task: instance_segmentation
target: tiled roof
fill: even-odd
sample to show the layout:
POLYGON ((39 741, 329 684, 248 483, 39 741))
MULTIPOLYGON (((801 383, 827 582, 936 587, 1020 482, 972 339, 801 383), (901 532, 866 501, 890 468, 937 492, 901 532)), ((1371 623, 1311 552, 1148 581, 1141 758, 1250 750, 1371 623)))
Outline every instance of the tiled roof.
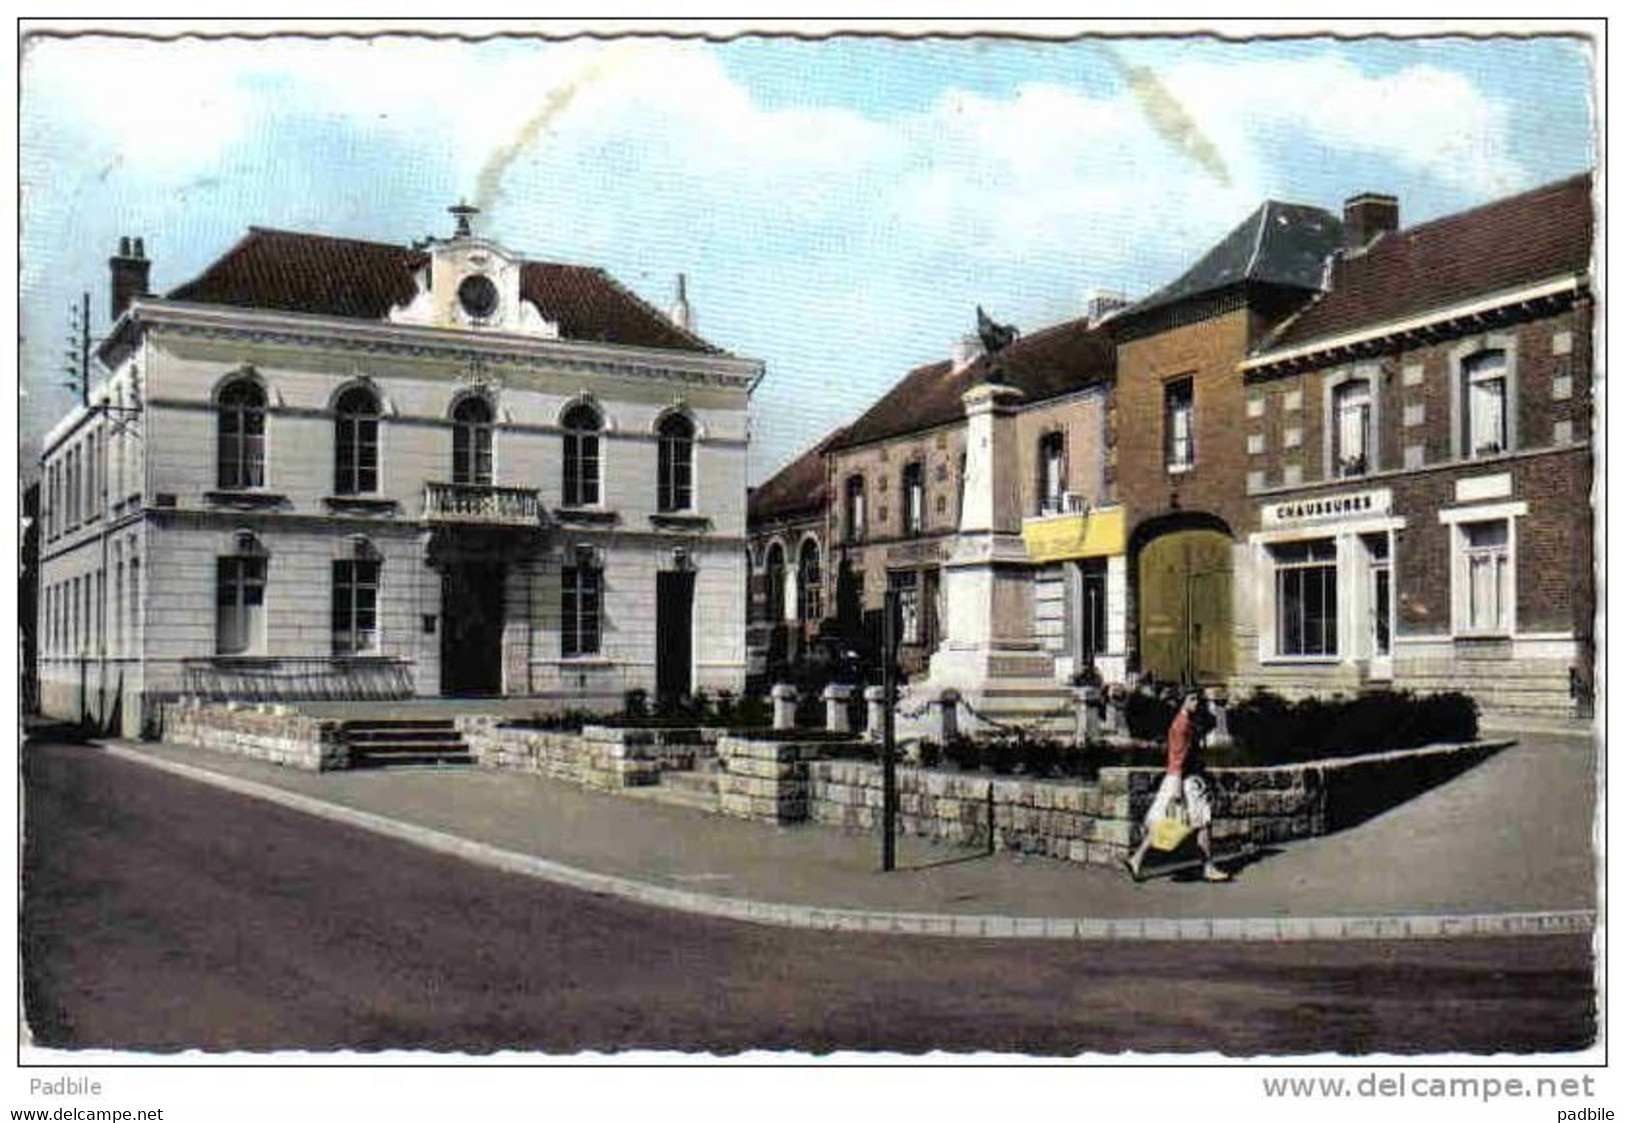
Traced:
MULTIPOLYGON (((1055 397, 1112 377, 1115 371, 1115 347, 1105 330, 1091 330, 1088 320, 1080 319, 1049 327, 1019 338, 998 354, 1005 381, 1026 392, 1029 403, 1055 397)), ((921 430, 963 419, 962 395, 985 378, 990 360, 983 355, 956 373, 946 360, 915 368, 845 430, 832 447, 846 447, 921 430)))
POLYGON ((1289 321, 1261 348, 1266 351, 1296 346, 1528 284, 1587 271, 1592 254, 1593 218, 1590 175, 1581 175, 1381 237, 1365 251, 1337 261, 1332 272, 1330 290, 1289 321))
POLYGON ((748 503, 748 519, 751 524, 822 512, 828 498, 826 463, 828 450, 843 434, 844 430, 838 429, 801 454, 750 492, 748 503))
MULTIPOLYGON (((251 226, 249 233, 197 277, 167 294, 170 300, 383 321, 392 307, 409 302, 417 292, 413 276, 429 259, 427 252, 394 245, 251 226)), ((545 318, 558 324, 564 339, 716 353, 718 349, 672 322, 599 268, 530 261, 522 265, 520 294, 535 304, 545 318)))
POLYGON ((1341 244, 1342 228, 1339 218, 1317 207, 1267 200, 1177 279, 1120 313, 1118 318, 1127 318, 1227 288, 1244 281, 1317 291, 1324 281, 1326 260, 1341 244))

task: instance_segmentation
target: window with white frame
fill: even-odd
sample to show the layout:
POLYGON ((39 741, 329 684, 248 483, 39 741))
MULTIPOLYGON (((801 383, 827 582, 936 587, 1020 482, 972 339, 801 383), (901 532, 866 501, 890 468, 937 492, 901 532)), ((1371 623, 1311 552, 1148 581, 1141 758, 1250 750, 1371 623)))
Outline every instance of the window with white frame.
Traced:
POLYGON ((1498 454, 1508 449, 1507 354, 1501 350, 1486 350, 1467 357, 1461 364, 1462 437, 1464 454, 1468 457, 1478 457, 1498 454))
POLYGON ((1333 470, 1337 477, 1363 476, 1371 469, 1371 415, 1371 384, 1363 378, 1340 384, 1333 393, 1333 470))
POLYGON ((601 502, 600 432, 602 428, 602 418, 592 406, 584 402, 578 402, 567 411, 561 421, 564 431, 563 454, 563 501, 565 506, 595 506, 601 502))
POLYGON ((1458 523, 1459 551, 1457 600, 1460 630, 1472 633, 1505 633, 1511 631, 1512 607, 1510 540, 1508 521, 1503 518, 1487 521, 1458 523))
POLYGON ((1164 384, 1165 466, 1170 470, 1184 470, 1194 466, 1194 394, 1192 378, 1183 378, 1164 384))
POLYGON ((1275 654, 1282 656, 1325 656, 1338 654, 1337 555, 1335 541, 1330 538, 1274 544, 1270 549, 1274 567, 1275 618, 1275 654))
POLYGON ((561 631, 562 655, 567 658, 600 654, 601 648, 602 602, 602 572, 590 552, 578 551, 562 572, 561 631))
POLYGON ((239 378, 222 389, 217 400, 217 486, 223 490, 240 490, 264 487, 264 472, 266 399, 263 389, 250 378, 239 378))
POLYGON ((815 540, 809 538, 804 540, 799 550, 797 586, 799 619, 808 623, 816 623, 823 618, 823 592, 819 549, 815 540))
POLYGON ((917 460, 905 466, 902 475, 902 529, 904 534, 912 536, 922 533, 924 526, 925 497, 924 492, 924 465, 917 460))
POLYGON ((1040 514, 1057 514, 1063 511, 1066 479, 1065 466, 1065 434, 1057 430, 1043 434, 1039 441, 1038 457, 1039 461, 1038 506, 1040 514))
POLYGON ((262 553, 217 557, 216 640, 216 653, 224 655, 251 653, 262 649, 264 634, 264 604, 268 560, 262 553))
POLYGON ((858 474, 847 478, 845 485, 845 505, 844 540, 849 543, 862 541, 866 534, 866 499, 864 478, 858 474))
POLYGON ((899 617, 898 642, 904 645, 919 645, 922 641, 919 573, 911 571, 892 571, 888 576, 890 588, 898 594, 899 617))
POLYGON ((378 620, 378 601, 381 561, 376 558, 335 559, 332 569, 332 648, 335 655, 355 655, 377 652, 379 645, 378 620))
POLYGON ((363 495, 378 491, 379 401, 369 389, 358 386, 345 391, 336 404, 335 450, 335 495, 363 495))
POLYGON ((462 399, 453 412, 453 484, 488 486, 493 482, 493 413, 490 403, 483 397, 476 395, 462 399))
POLYGON ((681 413, 671 413, 662 419, 658 428, 658 509, 662 512, 689 511, 693 505, 693 480, 695 428, 693 422, 681 413))

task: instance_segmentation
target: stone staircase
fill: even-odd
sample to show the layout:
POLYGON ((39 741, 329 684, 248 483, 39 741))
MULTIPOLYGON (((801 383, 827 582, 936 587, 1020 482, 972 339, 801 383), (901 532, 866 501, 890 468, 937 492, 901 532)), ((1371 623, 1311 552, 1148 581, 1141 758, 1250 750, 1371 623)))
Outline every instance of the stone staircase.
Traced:
POLYGON ((340 723, 341 734, 349 750, 351 767, 359 769, 398 766, 457 766, 473 764, 474 759, 467 745, 451 719, 402 719, 347 720, 340 723))
POLYGON ((697 756, 691 769, 661 769, 658 784, 626 789, 620 794, 650 802, 682 807, 714 814, 719 811, 718 766, 714 756, 697 756))

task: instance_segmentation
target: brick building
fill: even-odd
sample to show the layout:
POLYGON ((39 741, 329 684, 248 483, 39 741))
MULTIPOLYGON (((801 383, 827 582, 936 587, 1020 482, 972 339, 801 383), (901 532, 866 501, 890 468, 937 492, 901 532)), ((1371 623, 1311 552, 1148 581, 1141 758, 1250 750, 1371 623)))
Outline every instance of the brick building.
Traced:
POLYGON ((1349 202, 1347 246, 1334 262, 1326 292, 1258 344, 1240 365, 1245 387, 1247 541, 1243 598, 1256 624, 1241 646, 1237 680, 1289 692, 1351 690, 1370 684, 1470 691, 1487 712, 1568 716, 1589 708, 1595 604, 1592 492, 1592 303, 1589 280, 1593 240, 1591 180, 1585 175, 1408 229, 1400 228, 1397 200, 1367 195, 1349 202))
POLYGON ((750 603, 748 617, 747 644, 751 681, 758 685, 781 678, 836 609, 829 603, 824 574, 828 557, 828 450, 844 430, 837 430, 804 452, 750 492, 748 500, 750 603))
POLYGON ((256 228, 196 278, 161 297, 147 295, 150 266, 137 239, 112 259, 112 329, 96 354, 107 380, 48 433, 43 447, 39 635, 42 709, 140 728, 154 701, 185 692, 268 698, 504 694, 618 706, 623 690, 741 689, 745 672, 745 466, 748 398, 761 364, 726 354, 688 329, 686 301, 665 316, 597 269, 525 260, 470 229, 471 208, 458 208, 454 236, 408 247, 256 228))
POLYGON ((1237 629, 1246 625, 1234 609, 1235 554, 1257 517, 1243 487, 1247 460, 1244 430, 1245 397, 1237 366, 1271 330, 1321 291, 1327 260, 1338 245, 1342 227, 1334 215, 1314 207, 1270 201, 1263 204, 1175 280, 1115 316, 1108 326, 1117 344, 1109 461, 1127 523, 1130 666, 1163 680, 1225 682, 1234 670, 1237 629))
POLYGON ((1119 670, 1123 656, 1121 527, 1105 470, 1106 407, 1114 351, 1097 322, 1108 306, 1102 303, 1087 317, 1041 329, 1018 339, 990 360, 974 340, 961 341, 951 359, 916 368, 829 443, 827 457, 829 479, 826 539, 833 564, 826 568, 829 611, 846 614, 847 629, 861 627, 853 617, 878 613, 886 590, 898 590, 902 609, 901 662, 909 674, 921 670, 943 635, 944 614, 942 568, 959 527, 965 464, 966 418, 962 395, 993 372, 1023 395, 1015 414, 1017 504, 1027 536, 1039 549, 1033 558, 1033 632, 1042 647, 1056 657, 1057 675, 1069 676, 1091 662, 1119 670))

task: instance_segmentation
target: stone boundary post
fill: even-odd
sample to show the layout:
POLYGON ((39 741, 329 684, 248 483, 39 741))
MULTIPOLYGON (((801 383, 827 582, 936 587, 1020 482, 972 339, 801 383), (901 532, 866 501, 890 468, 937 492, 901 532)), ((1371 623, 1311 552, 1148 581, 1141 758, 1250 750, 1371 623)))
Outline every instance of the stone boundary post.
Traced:
POLYGON ((823 689, 822 698, 825 704, 825 726, 827 731, 839 733, 851 733, 849 702, 854 692, 854 687, 848 684, 830 683, 823 689))
POLYGON ((797 691, 793 684, 779 683, 772 686, 770 693, 773 704, 773 729, 778 731, 795 729, 795 713, 797 698, 797 691))
POLYGON ((867 723, 865 733, 866 738, 872 741, 878 741, 883 734, 885 695, 883 686, 872 685, 865 688, 863 693, 866 704, 867 723))

